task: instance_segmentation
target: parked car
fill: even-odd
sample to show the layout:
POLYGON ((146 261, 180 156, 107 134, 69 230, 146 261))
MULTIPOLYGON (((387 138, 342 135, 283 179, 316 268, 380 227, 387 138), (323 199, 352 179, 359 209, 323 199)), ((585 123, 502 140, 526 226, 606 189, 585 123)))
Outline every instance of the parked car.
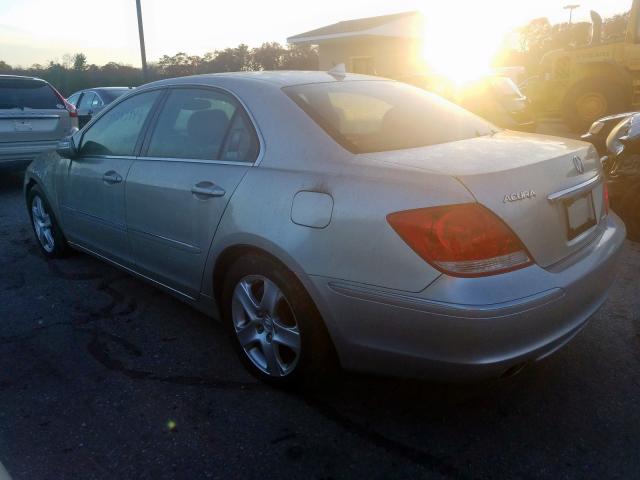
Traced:
POLYGON ((30 77, 7 75, 0 75, 0 168, 17 168, 24 167, 36 156, 45 150, 55 150, 59 139, 69 135, 78 127, 77 116, 74 108, 66 102, 53 86, 41 79, 30 77))
POLYGON ((612 130, 618 125, 632 116, 637 114, 639 112, 627 112, 607 116, 596 120, 590 127, 587 133, 584 134, 580 137, 585 141, 592 143, 599 153, 599 154, 603 156, 608 154, 607 143, 607 139, 612 130))
POLYGON ((91 124, 60 143, 58 151, 36 159, 25 176, 25 196, 39 246, 46 257, 61 257, 71 248, 87 252, 155 284, 210 315, 222 318, 243 363, 260 379, 281 386, 312 377, 337 358, 345 369, 406 376, 425 376, 461 380, 507 375, 557 350, 577 334, 605 300, 616 273, 616 261, 625 237, 624 225, 607 207, 599 158, 592 146, 581 141, 505 131, 436 96, 407 84, 361 75, 332 75, 321 72, 248 72, 179 78, 150 83, 115 101, 91 124))
POLYGON ((82 90, 74 93, 68 97, 67 101, 76 107, 78 114, 80 128, 90 121, 93 116, 101 111, 106 106, 122 95, 130 91, 133 87, 100 87, 96 88, 82 90))
POLYGON ((477 79, 457 86, 444 77, 433 75, 415 75, 403 77, 401 81, 414 85, 441 96, 482 117, 500 127, 518 131, 535 132, 537 125, 529 100, 520 90, 510 77, 503 75, 494 74, 481 76, 477 79))
POLYGON ((457 101, 461 106, 503 128, 528 132, 535 132, 537 125, 529 100, 520 90, 513 80, 506 76, 496 75, 487 75, 475 81, 468 83, 459 88, 457 101))
MULTIPOLYGON (((612 208, 619 214, 626 224, 629 236, 633 240, 640 241, 640 112, 622 117, 610 131, 606 141, 607 154, 603 163, 606 176, 609 195, 612 208)), ((608 127, 610 123, 605 120, 603 124, 608 127)))

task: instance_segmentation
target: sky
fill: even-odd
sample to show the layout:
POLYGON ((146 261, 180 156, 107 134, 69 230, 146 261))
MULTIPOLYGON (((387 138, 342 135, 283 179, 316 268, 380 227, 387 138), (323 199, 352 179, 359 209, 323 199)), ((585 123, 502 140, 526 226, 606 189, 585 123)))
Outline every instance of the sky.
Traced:
MULTIPOLYGON (((153 61, 165 54, 172 55, 180 51, 201 55, 206 52, 246 43, 252 47, 267 41, 285 42, 289 36, 343 20, 414 10, 422 11, 427 18, 426 51, 445 51, 449 55, 463 54, 483 61, 494 53, 507 32, 535 18, 545 16, 553 22, 567 20, 569 13, 561 8, 568 3, 581 3, 581 7, 574 12, 574 20, 588 20, 590 8, 596 10, 604 17, 630 9, 631 0, 368 0, 272 0, 268 1, 228 0, 141 0, 145 30, 148 61, 153 61)), ((0 59, 12 65, 28 66, 35 63, 45 64, 48 60, 62 60, 64 55, 82 52, 87 55, 89 63, 102 64, 112 61, 135 65, 140 63, 135 0, 0 0, 0 59)))

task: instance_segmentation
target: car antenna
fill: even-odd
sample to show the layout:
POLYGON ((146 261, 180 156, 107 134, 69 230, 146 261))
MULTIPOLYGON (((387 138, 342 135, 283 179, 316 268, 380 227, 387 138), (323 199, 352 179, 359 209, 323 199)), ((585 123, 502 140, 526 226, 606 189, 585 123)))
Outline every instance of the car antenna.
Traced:
POLYGON ((337 80, 343 80, 346 76, 346 68, 344 63, 341 63, 336 65, 326 72, 337 80))

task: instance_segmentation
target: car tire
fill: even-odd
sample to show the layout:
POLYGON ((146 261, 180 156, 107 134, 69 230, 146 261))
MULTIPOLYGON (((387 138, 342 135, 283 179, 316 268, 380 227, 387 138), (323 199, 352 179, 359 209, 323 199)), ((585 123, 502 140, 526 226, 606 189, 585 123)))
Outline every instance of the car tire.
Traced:
POLYGON ((337 367, 337 357, 327 330, 313 301, 296 276, 279 262, 267 255, 252 254, 241 257, 232 264, 225 277, 221 300, 225 325, 232 339, 233 345, 245 367, 258 379, 271 385, 283 388, 298 386, 331 378, 337 367))
POLYGON ((27 198, 28 209, 32 227, 39 248, 43 255, 48 258, 61 258, 68 255, 70 248, 60 228, 56 218, 44 193, 37 184, 28 191, 27 198))
POLYGON ((593 78, 578 83, 569 90, 562 102, 562 114, 566 125, 574 132, 585 132, 595 120, 607 115, 624 111, 626 105, 624 89, 616 85, 614 80, 603 78, 593 78))

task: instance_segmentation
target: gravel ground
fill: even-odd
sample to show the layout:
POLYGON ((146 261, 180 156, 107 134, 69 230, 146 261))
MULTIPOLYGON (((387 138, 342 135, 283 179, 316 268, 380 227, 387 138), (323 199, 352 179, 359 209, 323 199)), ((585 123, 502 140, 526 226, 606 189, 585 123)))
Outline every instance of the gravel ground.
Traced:
POLYGON ((219 325, 147 284, 81 253, 67 260, 47 262, 38 252, 22 199, 20 175, 0 175, 0 460, 14 479, 312 478, 316 479, 345 478, 640 478, 640 244, 626 243, 620 274, 609 301, 579 336, 560 352, 511 379, 459 386, 345 374, 331 386, 291 394, 267 388, 245 373, 219 325))

